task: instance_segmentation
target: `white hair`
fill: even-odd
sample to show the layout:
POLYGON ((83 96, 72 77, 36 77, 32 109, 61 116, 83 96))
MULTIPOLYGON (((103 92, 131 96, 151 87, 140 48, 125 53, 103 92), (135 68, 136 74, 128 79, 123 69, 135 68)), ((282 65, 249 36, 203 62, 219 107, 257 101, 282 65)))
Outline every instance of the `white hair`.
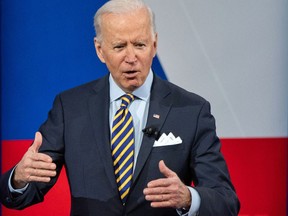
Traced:
POLYGON ((151 28, 151 32, 153 37, 155 36, 156 30, 155 20, 155 16, 151 8, 147 5, 141 0, 111 0, 107 2, 102 6, 102 7, 98 9, 94 17, 94 26, 97 40, 100 42, 103 40, 101 28, 102 28, 102 16, 109 13, 116 14, 121 14, 130 12, 144 8, 146 9, 149 15, 151 28))

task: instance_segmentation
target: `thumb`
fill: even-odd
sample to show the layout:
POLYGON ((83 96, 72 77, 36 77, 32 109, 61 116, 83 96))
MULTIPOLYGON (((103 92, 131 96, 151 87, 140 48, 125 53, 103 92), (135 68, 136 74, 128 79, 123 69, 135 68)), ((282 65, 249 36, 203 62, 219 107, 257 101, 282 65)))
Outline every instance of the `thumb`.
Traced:
POLYGON ((162 174, 166 177, 167 177, 167 178, 176 176, 176 173, 169 169, 165 164, 163 160, 162 159, 159 163, 159 169, 162 174))
POLYGON ((36 132, 35 135, 34 141, 31 147, 31 150, 35 151, 33 152, 38 152, 40 147, 41 147, 42 141, 42 134, 40 132, 36 132))

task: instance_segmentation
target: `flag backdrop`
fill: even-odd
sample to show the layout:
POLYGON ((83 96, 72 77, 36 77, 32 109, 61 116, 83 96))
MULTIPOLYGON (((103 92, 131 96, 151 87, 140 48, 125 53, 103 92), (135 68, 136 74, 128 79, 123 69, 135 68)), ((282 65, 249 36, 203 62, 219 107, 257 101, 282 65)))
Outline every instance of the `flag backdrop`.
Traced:
MULTIPOLYGON (((160 76, 204 97, 212 103, 212 112, 216 118, 217 130, 223 144, 222 150, 227 161, 230 172, 242 205, 240 216, 286 216, 287 196, 288 93, 288 17, 287 10, 288 2, 284 0, 246 0, 238 1, 218 0, 182 0, 176 1, 170 0, 146 1, 156 13, 156 22, 159 35, 159 44, 157 57, 153 64, 153 68, 160 76)), ((34 133, 45 119, 56 94, 64 90, 100 77, 107 73, 107 69, 97 58, 94 48, 93 39, 94 35, 93 22, 94 13, 105 0, 67 1, 1 0, 1 59, 1 124, 0 128, 1 144, 0 152, 2 173, 17 163, 33 140, 34 133)), ((9 210, 2 206, 2 216, 43 215, 69 215, 70 202, 69 191, 64 169, 57 184, 47 195, 44 202, 22 211, 9 210)))

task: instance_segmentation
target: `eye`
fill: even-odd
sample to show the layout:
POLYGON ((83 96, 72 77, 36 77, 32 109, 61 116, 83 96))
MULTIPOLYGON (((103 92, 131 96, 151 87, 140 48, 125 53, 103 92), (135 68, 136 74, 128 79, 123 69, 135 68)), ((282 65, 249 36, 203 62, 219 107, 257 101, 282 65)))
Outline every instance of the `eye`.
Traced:
POLYGON ((137 43, 134 45, 138 48, 142 48, 146 47, 146 44, 142 43, 137 43))
POLYGON ((122 44, 117 45, 113 46, 113 49, 117 51, 121 51, 125 46, 122 44))

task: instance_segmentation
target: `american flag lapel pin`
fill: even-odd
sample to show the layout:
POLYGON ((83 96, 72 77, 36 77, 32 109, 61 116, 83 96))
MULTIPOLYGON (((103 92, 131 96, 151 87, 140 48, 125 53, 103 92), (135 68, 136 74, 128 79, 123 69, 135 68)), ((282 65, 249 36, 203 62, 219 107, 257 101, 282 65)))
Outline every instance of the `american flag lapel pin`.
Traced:
POLYGON ((153 117, 157 119, 160 119, 160 115, 158 114, 153 114, 153 117))

